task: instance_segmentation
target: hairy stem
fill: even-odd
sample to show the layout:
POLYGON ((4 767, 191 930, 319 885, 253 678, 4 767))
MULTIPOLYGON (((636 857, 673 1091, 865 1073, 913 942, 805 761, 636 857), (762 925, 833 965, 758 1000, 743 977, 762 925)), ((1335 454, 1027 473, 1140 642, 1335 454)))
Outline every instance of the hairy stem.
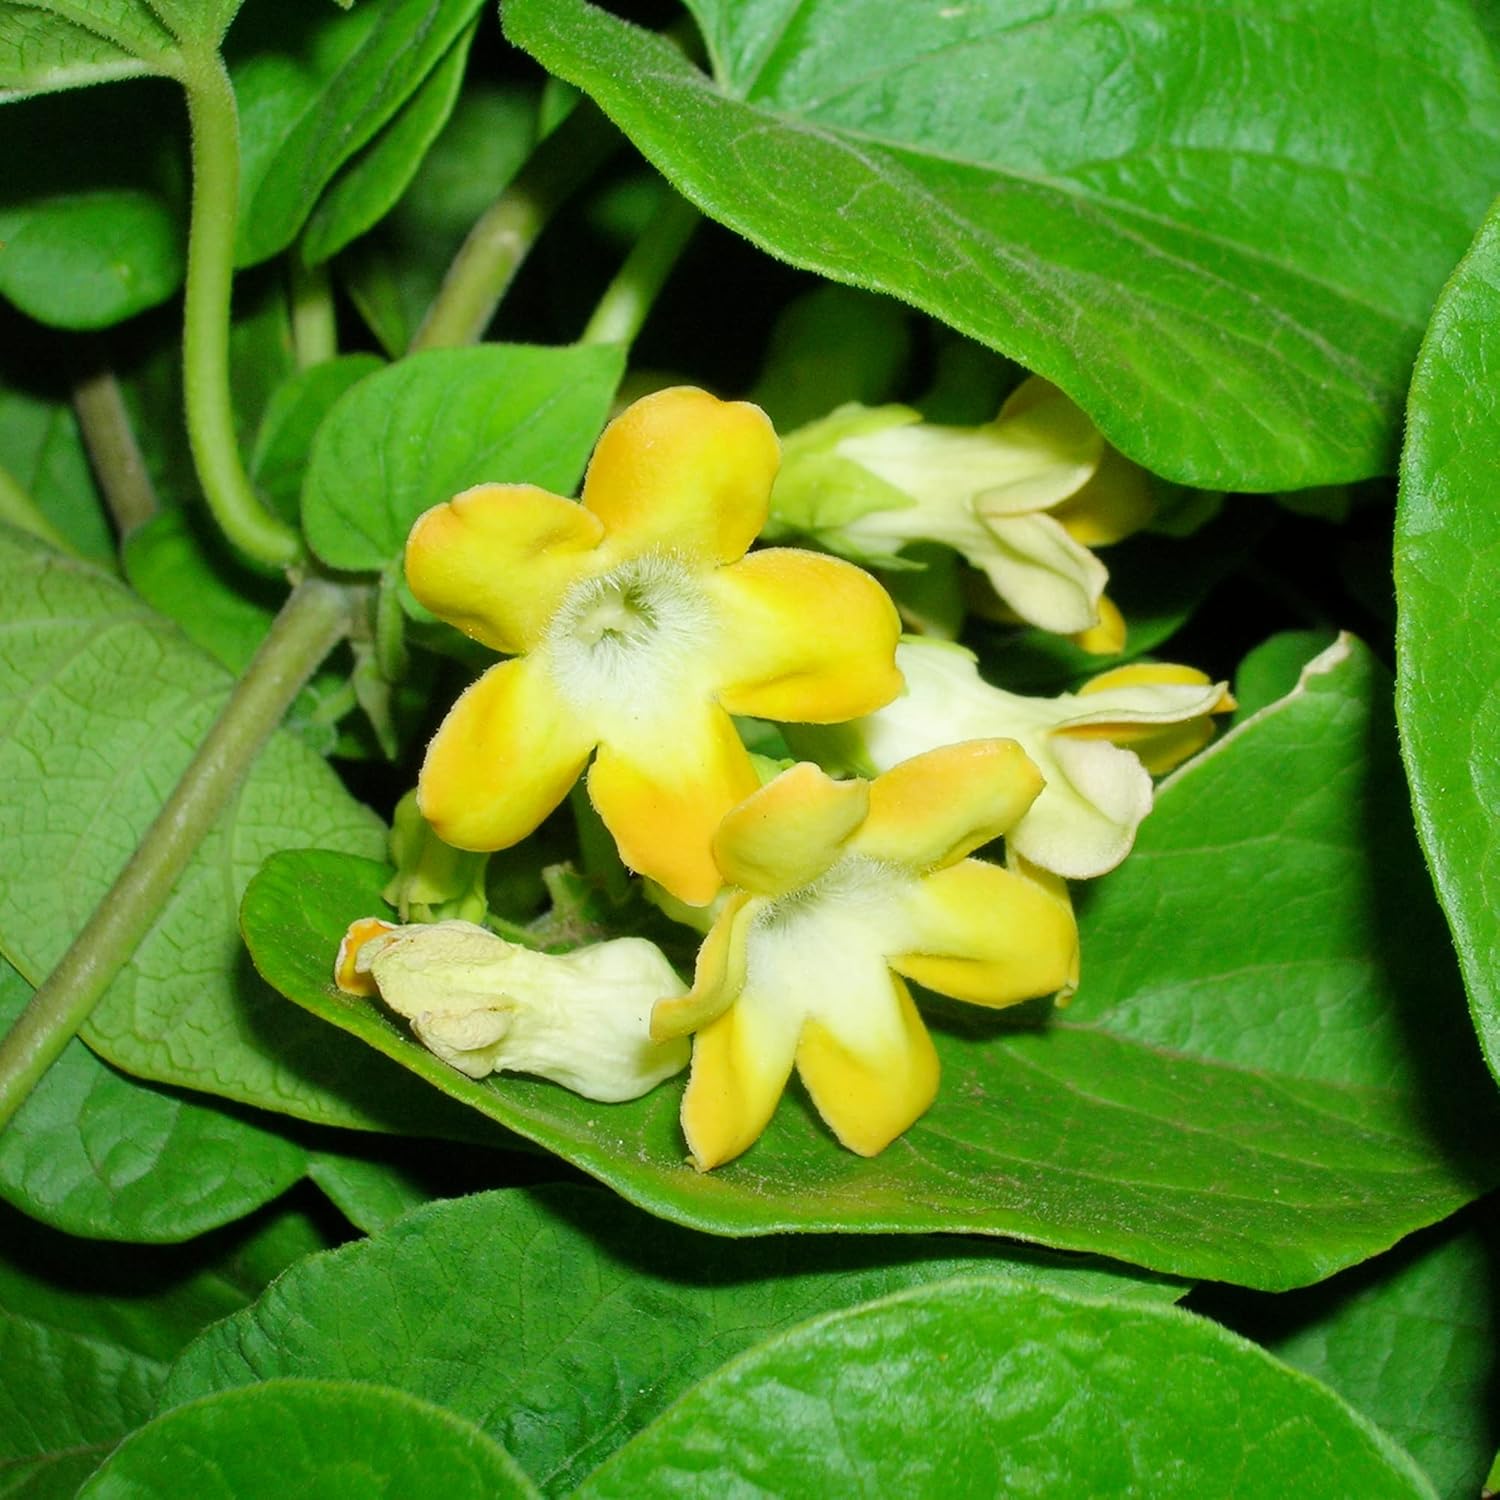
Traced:
POLYGON ((158 500, 139 447, 117 380, 110 368, 100 366, 74 384, 72 400, 91 466, 120 539, 152 518, 158 510, 158 500))
POLYGON ((239 456, 230 396, 229 325, 239 184, 239 137, 236 101, 228 75, 216 51, 193 54, 185 78, 192 137, 193 192, 185 294, 184 374, 187 429, 196 470, 214 519, 229 542, 252 561, 273 569, 289 566, 299 558, 302 548, 296 532, 266 507, 253 488, 239 456))
POLYGON ((582 335, 581 343, 633 343, 654 303, 701 217, 695 206, 667 188, 665 199, 600 299, 582 335))
POLYGON ((483 336, 508 286, 547 222, 566 199, 608 158, 619 139, 598 108, 583 100, 539 146, 517 176, 475 224, 451 264, 440 289, 411 343, 412 351, 469 345, 483 336))
POLYGON ((298 692, 345 631, 349 608, 345 589, 324 579, 312 576, 296 586, 226 705, 123 870, 68 950, 0 1043, 0 1129, 7 1123, 85 1020, 150 928, 196 849, 232 798, 242 779, 298 692))
POLYGON ((305 268, 295 250, 288 256, 293 344, 298 369, 305 369, 336 357, 338 352, 335 308, 327 263, 305 268))
POLYGON ((15 527, 74 557, 80 556, 78 551, 39 508, 29 493, 8 470, 0 465, 0 521, 15 527))

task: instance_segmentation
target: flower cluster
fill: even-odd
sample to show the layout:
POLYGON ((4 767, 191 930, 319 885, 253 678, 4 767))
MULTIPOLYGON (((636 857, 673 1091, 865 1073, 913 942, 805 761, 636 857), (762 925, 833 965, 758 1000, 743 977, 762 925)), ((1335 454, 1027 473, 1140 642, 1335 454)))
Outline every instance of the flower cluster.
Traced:
POLYGON ((407 541, 407 582, 425 607, 505 657, 462 695, 429 745, 413 806, 398 819, 393 902, 430 923, 355 922, 338 957, 337 982, 352 994, 380 994, 434 1052, 473 1077, 504 1068, 541 1074, 598 1100, 640 1095, 692 1060, 681 1117, 693 1163, 705 1171, 748 1150, 768 1123, 794 1067, 837 1140, 862 1155, 881 1151, 929 1107, 938 1089, 939 1061, 906 982, 983 1007, 1072 992, 1079 972, 1077 931, 1063 878, 1094 877, 1121 861, 1152 802, 1152 778, 1207 742, 1213 715, 1232 705, 1222 686, 1180 666, 1126 665, 1053 700, 1026 699, 986 684, 962 647, 899 638, 897 612, 881 584, 850 560, 783 546, 750 550, 776 509, 825 546, 864 558, 918 537, 946 541, 978 564, 1018 616, 1066 633, 1100 627, 1104 574, 1086 546, 1125 534, 1148 514, 1138 478, 1065 397, 1033 380, 984 429, 929 429, 903 408, 844 408, 790 439, 785 469, 771 424, 757 408, 674 387, 634 403, 604 431, 576 503, 526 485, 483 484, 424 514, 407 541), (697 908, 703 939, 689 991, 650 944, 631 938, 552 957, 507 942, 467 919, 481 913, 485 855, 530 834, 585 774, 588 796, 627 866, 662 889, 667 909, 697 908), (772 720, 807 760, 768 766, 747 751, 737 719, 772 720), (1004 866, 973 856, 1003 837, 1004 866))

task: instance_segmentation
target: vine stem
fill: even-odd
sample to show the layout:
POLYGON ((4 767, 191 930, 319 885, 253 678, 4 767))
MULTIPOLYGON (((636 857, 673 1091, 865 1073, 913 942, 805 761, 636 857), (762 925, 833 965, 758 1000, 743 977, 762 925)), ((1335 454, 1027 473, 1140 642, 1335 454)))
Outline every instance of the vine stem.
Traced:
POLYGON ((191 124, 193 183, 185 293, 184 348, 184 386, 187 429, 195 467, 211 511, 224 536, 249 559, 269 568, 284 568, 296 562, 302 553, 297 533, 266 507, 255 492, 240 458, 231 405, 229 371, 229 325, 240 171, 238 114, 233 89, 218 51, 185 53, 184 80, 191 124))
POLYGON ((450 265, 442 285, 412 341, 411 351, 467 346, 482 338, 507 288, 541 232, 561 204, 591 176, 617 146, 619 138, 598 108, 586 100, 579 102, 565 120, 543 140, 509 186, 478 219, 450 265))
POLYGON ((295 247, 288 257, 293 346, 298 369, 306 369, 336 357, 338 353, 336 314, 329 272, 326 263, 311 267, 304 266, 295 247))
POLYGON ((612 343, 630 345, 640 331, 653 304, 702 216, 688 201, 667 188, 666 197, 603 294, 580 338, 584 344, 612 343))
POLYGON ((75 383, 72 395, 74 409, 97 482, 121 540, 156 514, 159 503, 142 455, 117 380, 110 369, 101 365, 75 383))
POLYGON ((249 768, 301 688, 346 631, 349 611, 347 590, 316 575, 297 584, 210 731, 129 860, 78 936, 0 1043, 0 1130, 6 1125, 88 1016, 151 926, 196 849, 230 801, 249 768))

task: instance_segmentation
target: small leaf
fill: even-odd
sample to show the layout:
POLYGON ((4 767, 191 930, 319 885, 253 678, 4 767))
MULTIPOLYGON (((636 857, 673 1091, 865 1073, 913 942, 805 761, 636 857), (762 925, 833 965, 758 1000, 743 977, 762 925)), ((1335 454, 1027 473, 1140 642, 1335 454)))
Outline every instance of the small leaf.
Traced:
POLYGON ((170 73, 176 61, 176 38, 147 4, 131 0, 57 0, 0 0, 0 103, 34 94, 156 73, 170 73))
MULTIPOLYGON (((76 1235, 139 1242, 177 1242, 240 1218, 277 1196, 304 1175, 308 1160, 302 1147, 209 1102, 186 1098, 118 1074, 75 1039, 70 1042, 0 1136, 0 1197, 44 1223, 76 1235)), ((10 965, 0 958, 0 1034, 18 1017, 33 992, 10 965)))
POLYGON ((395 1385, 481 1424, 551 1494, 567 1489, 693 1382, 759 1339, 818 1313, 911 1285, 999 1267, 1027 1282, 1169 1300, 1180 1288, 1131 1278, 1113 1267, 1073 1264, 1020 1248, 1003 1255, 982 1243, 918 1239, 805 1240, 790 1237, 725 1244, 651 1220, 595 1189, 555 1186, 492 1192, 420 1209, 381 1234, 300 1266, 281 1279, 255 1307, 209 1331, 182 1355, 161 1395, 162 1408, 218 1390, 291 1375, 366 1380, 395 1385))
POLYGON ((709 1474, 716 1493, 897 1495, 942 1500, 955 1495, 1138 1497, 1142 1500, 1190 1500, 1231 1493, 1238 1499, 1433 1496, 1408 1456, 1331 1392, 1208 1321, 1172 1309, 1075 1297, 994 1277, 917 1289, 816 1320, 759 1345, 706 1379, 584 1482, 579 1497, 697 1494, 709 1474))
POLYGON ((1301 689, 1245 725, 1164 785, 1130 860, 1091 893, 1082 913, 1083 986, 1072 1009, 1041 1025, 1034 1011, 997 1019, 968 1007, 928 1003, 944 1077, 934 1108, 876 1159, 840 1151, 798 1093, 788 1095, 762 1139, 740 1159, 705 1175, 688 1166, 677 1118, 681 1087, 674 1081, 629 1104, 602 1106, 522 1076, 475 1083, 441 1063, 373 1003, 341 996, 329 982, 336 949, 349 921, 381 912, 385 867, 313 851, 275 855, 247 889, 241 920, 257 968, 283 993, 418 1073, 439 1089, 572 1161, 652 1212, 726 1235, 788 1231, 980 1231, 1110 1255, 1160 1271, 1276 1289, 1318 1279, 1451 1212, 1495 1180, 1495 1112, 1463 1025, 1443 1024, 1444 941, 1409 837, 1389 723, 1389 687, 1370 655, 1348 640, 1322 658, 1301 689))
POLYGON ((1417 827, 1462 967, 1473 1021, 1492 1072, 1500 1077, 1500 765, 1500 641, 1496 632, 1500 513, 1495 502, 1500 408, 1492 373, 1500 351, 1500 212, 1491 215, 1439 302, 1413 378, 1395 538, 1398 714, 1417 827))
POLYGON ((907 0, 690 0, 715 71, 709 79, 671 43, 579 0, 506 0, 505 31, 552 72, 586 90, 686 198, 772 254, 839 281, 898 295, 1053 380, 1086 409, 1117 447, 1159 474, 1208 488, 1295 488, 1386 471, 1394 460, 1407 376, 1433 300, 1493 194, 1500 84, 1467 0, 1417 0, 1381 9, 1345 0, 1305 7, 1260 0, 1202 9, 1162 3, 907 0))
POLYGON ((402 553, 410 526, 425 510, 480 482, 527 482, 562 494, 572 493, 603 425, 623 366, 623 351, 614 346, 535 347, 520 345, 487 345, 476 348, 434 351, 410 357, 363 380, 339 400, 317 433, 303 490, 303 520, 311 548, 330 567, 354 571, 381 571, 402 553))
POLYGON ((370 1495, 441 1496, 446 1500, 521 1500, 536 1493, 506 1453, 471 1424, 438 1407, 382 1386, 328 1381, 277 1380, 210 1398, 165 1414, 130 1436, 79 1492, 79 1500, 218 1500, 284 1500, 289 1495, 308 1495, 323 1500, 369 1500, 370 1495))

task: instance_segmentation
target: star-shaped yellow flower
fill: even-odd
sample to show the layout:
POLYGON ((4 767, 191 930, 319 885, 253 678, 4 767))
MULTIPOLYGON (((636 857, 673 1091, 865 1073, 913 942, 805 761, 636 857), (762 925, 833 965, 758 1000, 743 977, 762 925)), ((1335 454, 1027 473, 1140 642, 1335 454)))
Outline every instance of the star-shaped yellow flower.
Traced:
POLYGON ((715 859, 733 891, 700 951, 692 992, 657 1002, 651 1033, 661 1039, 696 1031, 691 1075, 682 1106, 683 1126, 695 1165, 706 1170, 745 1152, 768 1123, 794 1064, 823 1118, 846 1147, 866 1156, 879 1152, 926 1110, 937 1092, 939 1061, 902 976, 954 998, 994 1008, 1060 990, 1076 973, 1077 934, 1070 907, 1054 890, 968 855, 1022 817, 1042 787, 1041 776, 1014 741, 987 740, 947 746, 909 760, 874 780, 834 781, 812 763, 797 763, 727 815, 714 840, 715 859))
POLYGON ((683 386, 638 400, 607 428, 594 452, 579 504, 526 485, 481 485, 422 515, 408 539, 405 570, 413 593, 426 607, 483 643, 518 658, 494 666, 462 695, 430 745, 419 779, 420 810, 446 843, 473 850, 505 848, 525 837, 563 799, 590 759, 588 792, 628 864, 691 905, 707 903, 720 887, 709 844, 720 817, 759 785, 730 714, 812 723, 837 722, 872 711, 900 691, 893 653, 900 625, 887 595, 871 577, 849 563, 791 548, 746 552, 764 524, 780 451, 771 423, 758 408, 683 386))

